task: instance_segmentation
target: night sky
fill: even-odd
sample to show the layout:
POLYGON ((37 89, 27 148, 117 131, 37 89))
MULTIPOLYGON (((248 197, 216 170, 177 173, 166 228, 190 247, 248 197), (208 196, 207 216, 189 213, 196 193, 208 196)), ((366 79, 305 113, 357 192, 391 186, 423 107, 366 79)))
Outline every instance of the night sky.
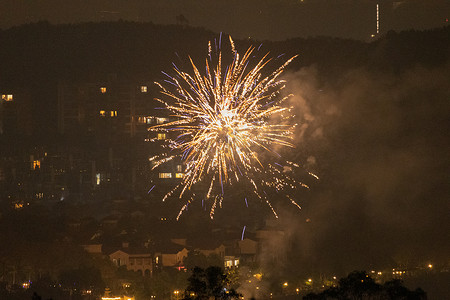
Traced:
POLYGON ((217 0, 118 0, 111 1, 99 0, 88 1, 82 0, 70 0, 62 2, 57 0, 3 0, 0 4, 0 28, 6 28, 25 23, 47 20, 53 23, 74 23, 90 21, 108 21, 121 19, 133 21, 152 22, 156 24, 176 24, 176 16, 183 15, 190 25, 209 29, 218 32, 230 33, 237 38, 245 38, 279 40, 295 37, 322 36, 332 36, 368 40, 376 31, 376 4, 380 4, 380 33, 387 32, 388 30, 423 29, 444 26, 450 16, 450 2, 446 0, 407 0, 403 1, 347 0, 231 0, 227 1, 217 0))

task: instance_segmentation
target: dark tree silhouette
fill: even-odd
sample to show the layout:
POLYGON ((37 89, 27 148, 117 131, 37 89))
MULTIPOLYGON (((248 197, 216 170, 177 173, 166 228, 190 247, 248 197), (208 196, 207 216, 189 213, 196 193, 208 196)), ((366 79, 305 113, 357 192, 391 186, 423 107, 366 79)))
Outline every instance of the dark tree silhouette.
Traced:
POLYGON ((188 279, 189 284, 185 292, 185 300, 190 299, 194 299, 196 300, 213 298, 216 299, 237 299, 240 295, 233 289, 228 288, 227 283, 227 277, 223 272, 222 268, 215 266, 211 266, 205 269, 197 267, 194 268, 192 274, 188 279))
POLYGON ((311 293, 302 298, 305 300, 329 300, 333 299, 346 300, 404 300, 422 300, 426 299, 426 293, 419 288, 414 291, 409 290, 403 286, 401 280, 395 280, 387 282, 383 285, 377 284, 365 271, 354 271, 346 277, 339 280, 338 286, 329 288, 318 294, 311 293))
POLYGON ((193 250, 195 251, 190 251, 183 261, 185 266, 188 270, 193 270, 195 267, 199 267, 205 269, 209 266, 219 266, 223 265, 223 262, 221 258, 216 254, 212 254, 208 256, 206 256, 198 251, 193 250))
POLYGON ((35 292, 34 292, 31 299, 34 300, 41 300, 42 298, 35 292))

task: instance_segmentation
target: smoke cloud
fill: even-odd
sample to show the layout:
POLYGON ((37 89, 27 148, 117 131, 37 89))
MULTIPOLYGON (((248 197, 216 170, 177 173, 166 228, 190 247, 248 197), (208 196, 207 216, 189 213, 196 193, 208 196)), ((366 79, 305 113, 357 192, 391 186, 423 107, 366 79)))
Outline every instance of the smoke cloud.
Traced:
POLYGON ((394 265, 414 267, 429 262, 447 264, 450 242, 448 230, 442 230, 450 227, 448 195, 450 191, 448 172, 450 165, 450 141, 448 137, 450 130, 450 87, 448 83, 450 76, 450 67, 446 65, 439 68, 428 69, 419 66, 399 74, 381 74, 363 70, 353 70, 334 80, 324 80, 312 66, 284 76, 287 81, 286 91, 295 95, 290 100, 299 123, 295 137, 296 147, 294 158, 319 176, 320 180, 312 185, 311 190, 300 194, 298 199, 303 208, 300 213, 289 208, 281 212, 279 222, 291 240, 283 250, 288 255, 287 262, 282 268, 295 268, 296 272, 308 274, 315 272, 344 274, 355 269, 383 268, 394 265))

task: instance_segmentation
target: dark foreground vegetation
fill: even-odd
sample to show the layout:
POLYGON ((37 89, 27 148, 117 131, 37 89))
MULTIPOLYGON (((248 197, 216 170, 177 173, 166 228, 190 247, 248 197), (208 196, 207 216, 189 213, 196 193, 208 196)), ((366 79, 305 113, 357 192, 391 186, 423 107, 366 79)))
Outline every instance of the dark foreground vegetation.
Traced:
POLYGON ((374 281, 366 272, 355 271, 351 273, 346 277, 339 280, 337 286, 331 287, 319 293, 311 293, 303 297, 304 300, 328 300, 337 299, 342 300, 346 299, 383 300, 423 300, 427 299, 426 294, 420 287, 413 291, 412 291, 404 286, 401 280, 394 280, 379 284, 374 281))

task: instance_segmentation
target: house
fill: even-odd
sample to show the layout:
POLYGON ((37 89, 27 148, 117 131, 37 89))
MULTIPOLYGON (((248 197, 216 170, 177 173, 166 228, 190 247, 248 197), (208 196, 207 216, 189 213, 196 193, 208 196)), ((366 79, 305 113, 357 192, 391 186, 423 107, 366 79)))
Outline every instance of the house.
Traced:
POLYGON ((192 245, 192 249, 201 253, 206 256, 208 256, 212 254, 216 254, 217 255, 223 259, 225 255, 225 251, 226 247, 225 246, 222 242, 211 240, 195 240, 190 242, 191 247, 192 245))
POLYGON ((243 255, 256 255, 258 248, 258 242, 255 241, 247 238, 244 239, 239 241, 238 240, 238 245, 240 254, 243 255))
POLYGON ((225 256, 224 259, 224 267, 227 268, 238 267, 240 262, 240 261, 239 257, 233 256, 225 256))
POLYGON ((239 254, 241 262, 248 262, 246 263, 256 262, 257 255, 258 251, 258 242, 247 238, 244 239, 239 241, 238 240, 238 244, 239 254))
POLYGON ((102 244, 100 243, 85 243, 87 244, 82 244, 81 247, 83 247, 84 250, 90 254, 102 254, 102 244))
POLYGON ((144 248, 141 249, 137 248, 130 248, 126 247, 115 251, 108 255, 110 259, 117 267, 126 266, 127 270, 135 271, 144 276, 151 276, 153 267, 152 259, 152 255, 148 249, 144 248))
POLYGON ((187 255, 189 251, 185 246, 179 245, 172 243, 167 244, 159 246, 159 250, 155 254, 155 267, 161 268, 164 267, 171 267, 182 268, 184 259, 187 255))
POLYGON ((119 216, 117 215, 109 215, 101 220, 101 225, 103 229, 109 230, 114 229, 117 227, 119 220, 119 216))

